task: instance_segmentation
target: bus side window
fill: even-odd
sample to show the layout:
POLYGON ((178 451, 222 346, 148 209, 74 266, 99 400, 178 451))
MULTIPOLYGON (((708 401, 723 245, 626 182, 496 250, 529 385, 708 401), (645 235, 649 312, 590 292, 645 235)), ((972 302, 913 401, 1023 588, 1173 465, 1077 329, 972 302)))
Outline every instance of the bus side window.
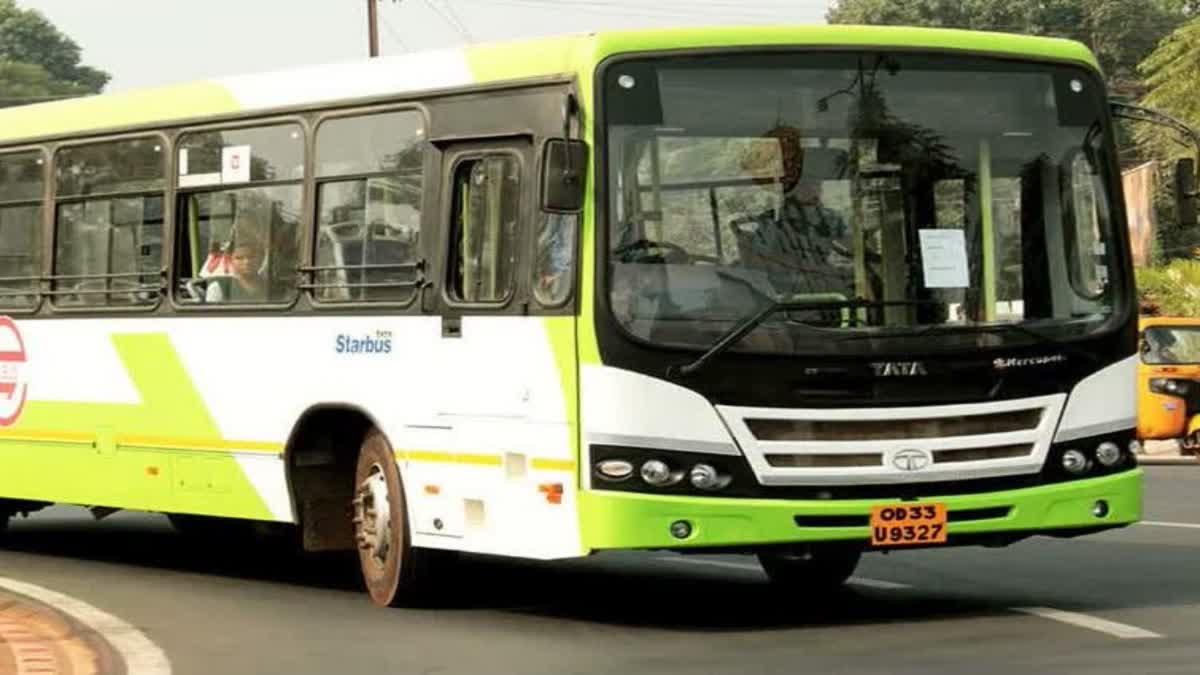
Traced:
POLYGON ((42 202, 45 160, 41 150, 0 156, 0 308, 31 309, 36 305, 40 294, 40 285, 37 279, 42 273, 42 202))
POLYGON ((519 216, 521 187, 520 163, 514 155, 498 154, 460 163, 455 172, 450 274, 450 291, 456 301, 471 303, 504 303, 513 294, 517 257, 517 225, 519 216))
POLYGON ((162 142, 157 136, 140 138, 67 147, 59 149, 56 164, 55 246, 53 296, 55 304, 61 306, 153 306, 161 296, 161 253, 165 176, 162 142))
POLYGON ((383 302, 402 303, 411 300, 419 286, 420 236, 423 194, 424 118, 417 110, 403 110, 328 119, 317 128, 316 162, 317 182, 317 221, 312 292, 317 302, 383 302))
POLYGON ((294 301, 299 291, 297 271, 302 241, 301 221, 305 147, 303 129, 296 123, 279 123, 265 126, 191 132, 181 135, 178 147, 179 188, 175 267, 177 276, 174 296, 179 304, 279 304, 294 301))

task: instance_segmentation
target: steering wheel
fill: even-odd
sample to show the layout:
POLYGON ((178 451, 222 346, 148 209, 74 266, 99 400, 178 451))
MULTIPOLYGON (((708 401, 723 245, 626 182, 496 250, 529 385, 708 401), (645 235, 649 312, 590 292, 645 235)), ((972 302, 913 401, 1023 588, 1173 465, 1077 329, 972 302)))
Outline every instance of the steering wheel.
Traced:
MULTIPOLYGON (((664 263, 673 261, 679 263, 685 263, 691 260, 692 256, 684 248, 672 243, 655 241, 642 238, 612 250, 613 255, 619 257, 634 251, 647 251, 658 248, 666 253, 659 256, 664 263)), ((626 262, 650 262, 651 260, 638 259, 626 262)), ((648 255, 647 258, 653 258, 653 255, 648 255)))

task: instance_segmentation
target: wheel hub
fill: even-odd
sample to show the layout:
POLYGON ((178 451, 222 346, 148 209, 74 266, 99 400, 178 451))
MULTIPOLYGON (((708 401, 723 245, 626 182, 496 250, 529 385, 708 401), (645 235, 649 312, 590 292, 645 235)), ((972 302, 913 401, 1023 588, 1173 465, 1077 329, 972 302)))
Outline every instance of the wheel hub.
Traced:
POLYGON ((358 486, 354 503, 355 515, 354 519, 356 542, 360 549, 368 552, 381 565, 386 563, 390 548, 391 518, 387 480, 382 467, 376 464, 371 467, 369 475, 358 486))

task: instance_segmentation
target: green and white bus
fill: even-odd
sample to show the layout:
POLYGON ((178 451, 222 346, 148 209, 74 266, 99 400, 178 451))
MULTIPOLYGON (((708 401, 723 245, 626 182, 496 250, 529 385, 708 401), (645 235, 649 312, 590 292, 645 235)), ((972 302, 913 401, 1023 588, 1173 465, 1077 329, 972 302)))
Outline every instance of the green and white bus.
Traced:
POLYGON ((1096 59, 1081 45, 1048 39, 934 30, 811 26, 613 32, 479 46, 254 75, 0 110, 0 410, 0 514, 6 519, 55 503, 167 513, 178 524, 292 523, 307 551, 357 549, 370 597, 380 605, 407 601, 458 551, 551 560, 622 548, 756 553, 773 581, 813 589, 845 581, 864 552, 927 546, 1004 545, 1032 535, 1074 536, 1130 524, 1139 518, 1143 477, 1134 457, 1135 296, 1110 110, 1096 59))

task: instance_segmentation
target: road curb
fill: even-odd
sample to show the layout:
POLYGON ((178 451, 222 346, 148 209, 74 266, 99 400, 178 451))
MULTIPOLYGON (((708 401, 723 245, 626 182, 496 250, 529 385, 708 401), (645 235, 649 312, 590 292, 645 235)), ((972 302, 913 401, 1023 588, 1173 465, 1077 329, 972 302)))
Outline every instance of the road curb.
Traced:
POLYGON ((1193 465, 1200 464, 1196 457, 1190 456, 1169 455, 1161 456, 1147 455, 1149 456, 1139 455, 1137 459, 1139 465, 1193 465))

